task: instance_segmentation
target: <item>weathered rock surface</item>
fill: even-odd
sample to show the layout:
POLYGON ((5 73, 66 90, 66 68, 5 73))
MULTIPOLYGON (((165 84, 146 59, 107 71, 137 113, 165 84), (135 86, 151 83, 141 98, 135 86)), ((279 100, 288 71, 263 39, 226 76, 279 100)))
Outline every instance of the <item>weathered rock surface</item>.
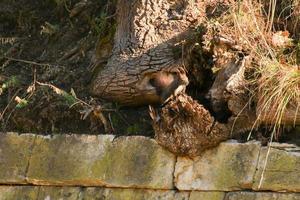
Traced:
POLYGON ((231 192, 227 194, 224 200, 299 200, 300 198, 300 194, 298 193, 288 193, 286 194, 282 193, 264 192, 231 192))
POLYGON ((0 200, 60 200, 81 200, 83 195, 84 189, 79 187, 56 187, 36 186, 0 186, 0 200))
POLYGON ((0 186, 0 200, 17 200, 21 199, 30 200, 36 200, 38 195, 39 188, 38 186, 34 187, 30 186, 16 186, 18 187, 10 186, 0 186))
POLYGON ((30 186, 0 186, 0 200, 17 200, 21 199, 32 200, 56 200, 60 199, 67 200, 91 200, 95 199, 104 200, 156 200, 160 199, 165 200, 189 200, 189 192, 177 192, 173 190, 155 190, 133 189, 107 188, 96 188, 64 187, 30 186))
POLYGON ((71 135, 41 136, 30 134, 0 133, 0 200, 21 199, 106 199, 118 200, 125 199, 141 200, 146 199, 220 200, 226 199, 231 200, 239 199, 243 200, 270 199, 291 200, 300 199, 299 195, 300 187, 299 180, 300 154, 299 147, 289 144, 272 143, 260 188, 259 185, 266 158, 268 147, 261 147, 259 142, 238 143, 233 140, 221 143, 218 147, 205 151, 202 155, 194 158, 180 157, 176 157, 171 153, 165 150, 152 139, 139 136, 131 137, 122 137, 116 138, 111 135, 71 135), (175 185, 179 190, 186 190, 178 192, 174 190, 175 185), (233 192, 246 189, 248 192, 233 192), (38 186, 24 186, 32 183, 38 186), (249 190, 264 190, 257 192, 249 190), (230 192, 225 195, 226 191, 230 192))
POLYGON ((204 192, 192 191, 190 195, 190 196, 189 200, 224 200, 225 193, 223 192, 204 192))
POLYGON ((189 200, 189 193, 187 192, 176 192, 172 190, 167 191, 163 190, 149 190, 127 189, 109 189, 91 188, 87 188, 87 189, 84 193, 84 199, 92 199, 123 200, 159 200, 157 199, 166 200, 189 200))
POLYGON ((35 136, 30 134, 24 134, 20 135, 13 133, 0 133, 0 183, 10 184, 11 183, 16 183, 21 184, 26 182, 25 179, 26 172, 28 165, 29 159, 31 152, 35 136))
POLYGON ((175 185, 180 190, 204 190, 208 191, 213 190, 222 191, 239 190, 243 188, 251 188, 260 150, 260 143, 256 142, 250 142, 242 144, 233 141, 229 141, 220 144, 217 148, 205 151, 202 156, 191 159, 183 157, 179 157, 175 169, 175 185))
POLYGON ((265 192, 230 192, 226 194, 223 192, 201 192, 197 191, 187 192, 180 192, 172 190, 160 190, 138 189, 107 188, 101 188, 89 187, 85 188, 79 187, 64 187, 42 186, 0 186, 0 200, 17 200, 21 199, 32 200, 54 200, 58 199, 69 200, 90 200, 94 199, 107 200, 178 200, 276 200, 300 200, 300 193, 287 193, 265 192))
MULTIPOLYGON (((48 187, 43 186, 39 187, 37 198, 39 200, 60 200, 58 199, 65 200, 79 200, 83 198, 81 198, 83 189, 79 187, 48 187)), ((34 186, 31 188, 35 188, 34 186)))
POLYGON ((96 186, 125 187, 168 189, 173 188, 173 171, 175 163, 175 156, 164 150, 152 140, 142 137, 123 137, 113 140, 115 136, 107 135, 96 136, 78 135, 61 135, 51 138, 37 137, 33 150, 28 170, 27 178, 28 182, 35 184, 52 185, 77 185, 96 186))
POLYGON ((300 148, 289 144, 283 144, 273 143, 267 158, 266 157, 267 155, 268 147, 263 147, 260 155, 258 165, 258 169, 255 175, 254 184, 254 189, 257 190, 287 191, 296 192, 300 192, 300 148), (266 167, 263 174, 266 158, 268 160, 267 161, 266 167))

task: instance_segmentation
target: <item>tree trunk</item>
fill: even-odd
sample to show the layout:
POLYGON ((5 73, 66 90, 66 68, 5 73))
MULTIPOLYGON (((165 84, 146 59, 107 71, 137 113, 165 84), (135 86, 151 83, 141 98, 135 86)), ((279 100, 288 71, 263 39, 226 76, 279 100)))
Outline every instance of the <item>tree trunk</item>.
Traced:
POLYGON ((160 98, 156 89, 151 83, 152 79, 157 73, 174 71, 178 68, 183 66, 182 51, 181 51, 185 41, 189 40, 193 37, 192 30, 203 19, 204 7, 203 2, 191 0, 183 0, 179 1, 167 0, 119 0, 117 6, 117 29, 115 34, 114 43, 112 54, 107 63, 99 72, 92 84, 91 92, 96 96, 117 102, 124 105, 135 105, 160 103, 160 98))

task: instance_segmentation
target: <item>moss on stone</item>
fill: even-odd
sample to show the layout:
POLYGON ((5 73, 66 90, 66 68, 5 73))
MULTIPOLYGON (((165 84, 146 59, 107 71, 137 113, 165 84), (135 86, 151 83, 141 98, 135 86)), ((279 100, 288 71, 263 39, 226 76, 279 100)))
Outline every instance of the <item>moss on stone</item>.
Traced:
POLYGON ((225 193, 223 192, 214 192, 192 191, 190 195, 190 196, 189 200, 224 200, 225 193))
POLYGON ((25 186, 17 187, 19 186, 1 186, 0 189, 0 200, 33 200, 38 199, 37 197, 38 195, 39 187, 25 186))
POLYGON ((168 188, 172 188, 172 171, 168 174, 164 174, 166 169, 172 169, 173 161, 175 161, 175 157, 171 154, 161 149, 155 142, 143 137, 135 137, 131 139, 123 137, 114 141, 108 148, 103 157, 95 162, 92 166, 92 172, 97 178, 104 179, 110 184, 115 185, 130 185, 140 187, 168 188))
POLYGON ((230 192, 226 195, 225 200, 275 200, 273 199, 280 200, 297 200, 300 198, 300 194, 296 193, 290 193, 284 194, 284 193, 266 192, 230 192))
POLYGON ((261 187, 259 188, 260 179, 262 178, 262 174, 265 163, 267 151, 267 147, 263 147, 259 160, 258 169, 255 175, 254 186, 252 187, 256 190, 264 190, 283 191, 281 190, 296 192, 300 192, 300 181, 299 177, 300 161, 300 152, 292 152, 271 148, 269 155, 268 155, 266 168, 263 177, 261 187))
POLYGON ((58 135, 52 138, 48 137, 37 137, 36 142, 30 162, 27 180, 31 183, 65 185, 85 185, 89 186, 96 185, 100 186, 107 185, 115 187, 121 186, 124 187, 132 187, 166 189, 173 188, 173 171, 175 163, 175 156, 164 150, 153 140, 143 137, 122 137, 112 141, 114 136, 103 135, 99 136, 58 135))
POLYGON ((80 199, 78 198, 80 194, 81 190, 79 187, 44 187, 44 186, 39 188, 38 197, 37 199, 46 200, 44 199, 55 200, 61 199, 64 200, 76 200, 80 199))
POLYGON ((25 179, 26 171, 31 153, 31 149, 34 141, 35 135, 29 134, 18 135, 17 133, 0 133, 0 183, 26 183, 25 179))
POLYGON ((38 136, 37 138, 30 164, 28 172, 28 180, 32 182, 46 182, 54 184, 74 184, 78 181, 88 182, 92 175, 89 169, 91 162, 102 154, 101 153, 105 147, 105 143, 110 141, 114 138, 111 136, 104 136, 100 138, 96 136, 87 136, 65 135, 56 135, 54 138, 38 136))
POLYGON ((260 148, 260 144, 257 142, 252 142, 241 144, 234 141, 229 141, 220 144, 217 148, 206 151, 200 156, 192 160, 188 160, 183 158, 178 158, 175 173, 175 182, 178 189, 183 190, 203 190, 226 191, 246 189, 251 189, 256 168, 260 148))
POLYGON ((106 188, 87 188, 84 192, 84 199, 101 199, 114 200, 189 200, 189 192, 177 192, 173 190, 160 190, 138 189, 132 189, 110 188, 112 189, 106 188))

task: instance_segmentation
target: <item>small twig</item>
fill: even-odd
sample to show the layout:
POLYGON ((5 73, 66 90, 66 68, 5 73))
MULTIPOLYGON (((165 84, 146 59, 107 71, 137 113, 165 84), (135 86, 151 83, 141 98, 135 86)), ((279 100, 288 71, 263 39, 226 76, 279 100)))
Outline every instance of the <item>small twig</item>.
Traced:
MULTIPOLYGON (((60 93, 64 93, 66 92, 57 87, 53 85, 48 83, 44 83, 37 81, 36 82, 38 85, 50 87, 52 89, 58 94, 60 93)), ((89 107, 93 107, 93 106, 76 97, 74 97, 77 101, 89 107)), ((70 105, 73 106, 75 105, 70 105)))
POLYGON ((36 70, 37 72, 35 65, 33 68, 33 84, 36 84, 37 78, 37 76, 36 73, 37 75, 36 70))
POLYGON ((115 13, 106 17, 105 18, 105 19, 109 19, 115 17, 117 13, 115 11, 115 13))
MULTIPOLYGON (((49 87, 55 91, 55 93, 59 94, 66 93, 65 91, 49 83, 43 83, 38 81, 34 81, 37 82, 35 83, 41 86, 45 86, 49 87)), ((77 97, 73 96, 77 101, 78 102, 73 103, 70 107, 70 108, 78 104, 79 103, 81 103, 91 108, 94 108, 94 106, 89 104, 82 100, 77 97)), ((117 110, 115 109, 105 109, 101 108, 101 111, 112 112, 117 112, 117 110)))
POLYGON ((111 117, 111 113, 109 113, 108 116, 110 124, 112 131, 112 132, 116 132, 115 131, 112 121, 111 117))
POLYGON ((36 89, 36 83, 37 77, 36 73, 37 75, 36 71, 36 67, 34 65, 33 68, 33 83, 32 83, 30 87, 29 85, 30 91, 30 96, 29 94, 28 98, 32 98, 31 97, 34 93, 34 92, 36 89))
POLYGON ((14 61, 21 62, 28 64, 36 65, 41 66, 45 66, 50 67, 48 66, 52 66, 54 65, 42 63, 38 63, 33 61, 26 60, 13 58, 11 57, 4 56, 1 58, 3 58, 14 61))
POLYGON ((68 107, 70 108, 74 107, 76 105, 82 103, 78 101, 74 103, 70 106, 68 107))
POLYGON ((272 144, 272 139, 273 141, 274 134, 276 131, 276 129, 274 128, 271 135, 270 141, 268 145, 268 149, 267 151, 265 160, 263 168, 260 179, 258 187, 258 189, 260 189, 263 181, 264 175, 264 174, 266 170, 268 159, 272 144))
POLYGON ((4 128, 3 126, 4 130, 6 126, 7 125, 10 118, 13 113, 16 109, 16 108, 15 106, 9 114, 4 124, 4 128))
POLYGON ((5 113, 9 107, 10 105, 14 100, 17 95, 21 90, 22 89, 18 89, 14 95, 10 100, 6 107, 4 109, 2 113, 0 113, 0 121, 4 120, 3 119, 3 117, 5 113))

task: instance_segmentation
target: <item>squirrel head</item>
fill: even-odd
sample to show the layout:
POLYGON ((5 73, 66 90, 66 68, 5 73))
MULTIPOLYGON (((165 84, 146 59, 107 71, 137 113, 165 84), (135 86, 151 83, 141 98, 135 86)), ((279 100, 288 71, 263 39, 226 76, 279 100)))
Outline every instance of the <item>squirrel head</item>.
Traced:
POLYGON ((158 104, 164 103, 166 99, 173 95, 177 95, 177 94, 185 91, 185 89, 189 82, 186 73, 185 69, 181 67, 180 67, 169 70, 164 70, 145 74, 141 81, 136 85, 136 88, 144 94, 145 100, 151 99, 157 101, 154 103, 160 103, 158 104))

